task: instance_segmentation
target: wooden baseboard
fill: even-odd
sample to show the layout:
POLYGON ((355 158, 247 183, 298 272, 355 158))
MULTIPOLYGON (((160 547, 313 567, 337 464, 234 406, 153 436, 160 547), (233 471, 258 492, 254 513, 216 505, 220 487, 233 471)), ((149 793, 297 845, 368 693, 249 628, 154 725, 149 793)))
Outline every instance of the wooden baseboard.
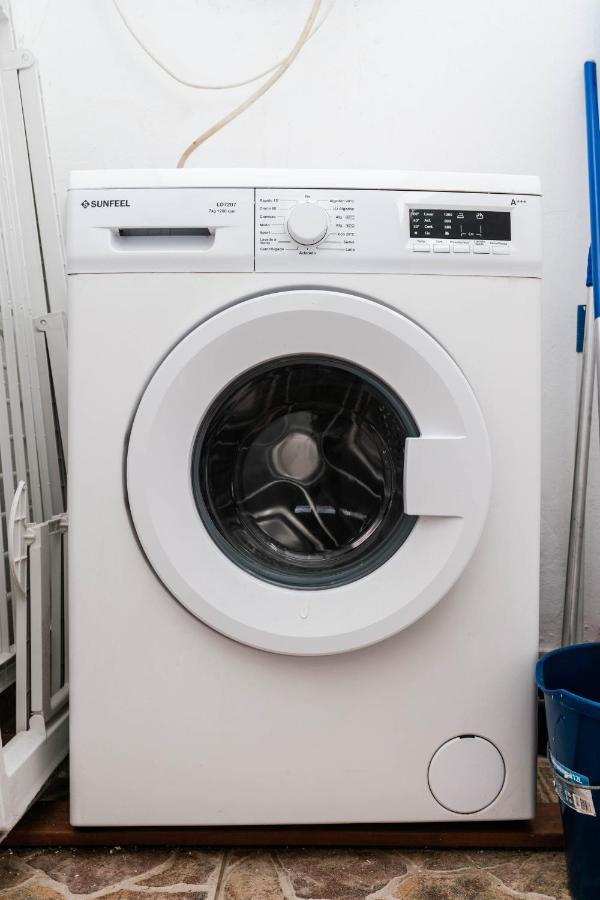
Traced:
POLYGON ((477 823, 450 825, 423 825, 273 826, 158 828, 73 828, 69 823, 68 799, 38 801, 4 841, 3 847, 35 847, 159 846, 248 847, 289 846, 412 848, 434 848, 561 849, 564 844, 558 803, 539 803, 535 819, 531 822, 477 823))

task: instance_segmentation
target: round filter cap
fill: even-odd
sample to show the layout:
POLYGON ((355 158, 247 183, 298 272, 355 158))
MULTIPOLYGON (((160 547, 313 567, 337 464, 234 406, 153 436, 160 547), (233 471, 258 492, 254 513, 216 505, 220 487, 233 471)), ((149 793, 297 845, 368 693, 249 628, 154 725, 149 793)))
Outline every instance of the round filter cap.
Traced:
POLYGON ((451 739, 442 745, 433 756, 430 763, 428 777, 430 790, 439 804, 451 812, 466 814, 478 812, 491 804, 499 794, 505 781, 505 764, 501 753, 492 742, 482 737, 473 735, 466 735, 451 739))

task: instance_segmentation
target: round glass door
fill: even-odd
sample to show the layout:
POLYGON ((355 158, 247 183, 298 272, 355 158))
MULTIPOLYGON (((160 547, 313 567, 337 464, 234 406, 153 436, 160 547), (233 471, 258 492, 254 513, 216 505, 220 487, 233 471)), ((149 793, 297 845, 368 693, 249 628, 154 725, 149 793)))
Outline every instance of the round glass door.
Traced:
POLYGON ((309 288, 269 293, 235 303, 197 323, 167 354, 147 383, 132 422, 126 450, 127 497, 132 525, 146 559, 169 593, 206 625, 243 644, 278 653, 313 655, 345 652, 377 642, 408 626, 439 602, 459 577, 477 545, 488 509, 491 486, 491 460, 485 423, 471 387, 452 358, 423 328, 388 305, 345 292, 309 288))
POLYGON ((235 379, 214 401, 196 437, 192 460, 192 485, 199 514, 215 542, 238 566, 266 581, 302 589, 317 589, 341 585, 367 575, 390 557, 407 538, 417 518, 405 514, 403 499, 404 446, 406 438, 420 435, 415 421, 401 399, 380 380, 359 367, 332 357, 284 357, 252 369, 235 379))

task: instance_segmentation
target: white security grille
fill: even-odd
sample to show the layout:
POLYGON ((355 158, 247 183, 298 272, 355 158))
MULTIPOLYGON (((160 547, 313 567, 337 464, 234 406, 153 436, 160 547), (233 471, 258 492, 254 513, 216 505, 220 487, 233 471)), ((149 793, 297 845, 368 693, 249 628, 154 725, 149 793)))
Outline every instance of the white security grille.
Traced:
POLYGON ((66 430, 66 341, 65 312, 66 281, 37 71, 31 54, 15 48, 9 16, 0 0, 0 554, 0 692, 15 690, 15 721, 7 726, 14 736, 4 741, 5 722, 0 724, 0 836, 14 825, 67 751, 68 701, 65 480, 66 430))

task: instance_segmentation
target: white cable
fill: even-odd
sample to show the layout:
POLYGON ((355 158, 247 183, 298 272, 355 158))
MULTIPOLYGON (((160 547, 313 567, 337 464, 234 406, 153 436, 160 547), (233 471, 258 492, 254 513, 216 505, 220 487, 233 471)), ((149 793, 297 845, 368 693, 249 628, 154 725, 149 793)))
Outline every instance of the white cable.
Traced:
MULTIPOLYGON (((126 29, 139 46, 150 58, 157 65, 167 74, 176 81, 186 87, 202 90, 227 90, 245 86, 259 80, 277 69, 286 62, 287 56, 283 58, 268 68, 249 78, 236 82, 221 84, 208 84, 191 82, 179 76, 155 55, 139 36, 123 12, 118 0, 113 0, 113 4, 126 29)), ((332 0, 320 21, 314 27, 307 36, 306 40, 312 38, 323 25, 333 9, 336 0, 332 0)))
POLYGON ((204 132, 187 147, 178 161, 177 168, 184 167, 188 159, 199 146, 241 114, 270 89, 283 75, 295 60, 306 42, 319 11, 321 4, 321 0, 314 0, 312 7, 303 29, 290 53, 276 71, 253 93, 246 100, 204 132))

